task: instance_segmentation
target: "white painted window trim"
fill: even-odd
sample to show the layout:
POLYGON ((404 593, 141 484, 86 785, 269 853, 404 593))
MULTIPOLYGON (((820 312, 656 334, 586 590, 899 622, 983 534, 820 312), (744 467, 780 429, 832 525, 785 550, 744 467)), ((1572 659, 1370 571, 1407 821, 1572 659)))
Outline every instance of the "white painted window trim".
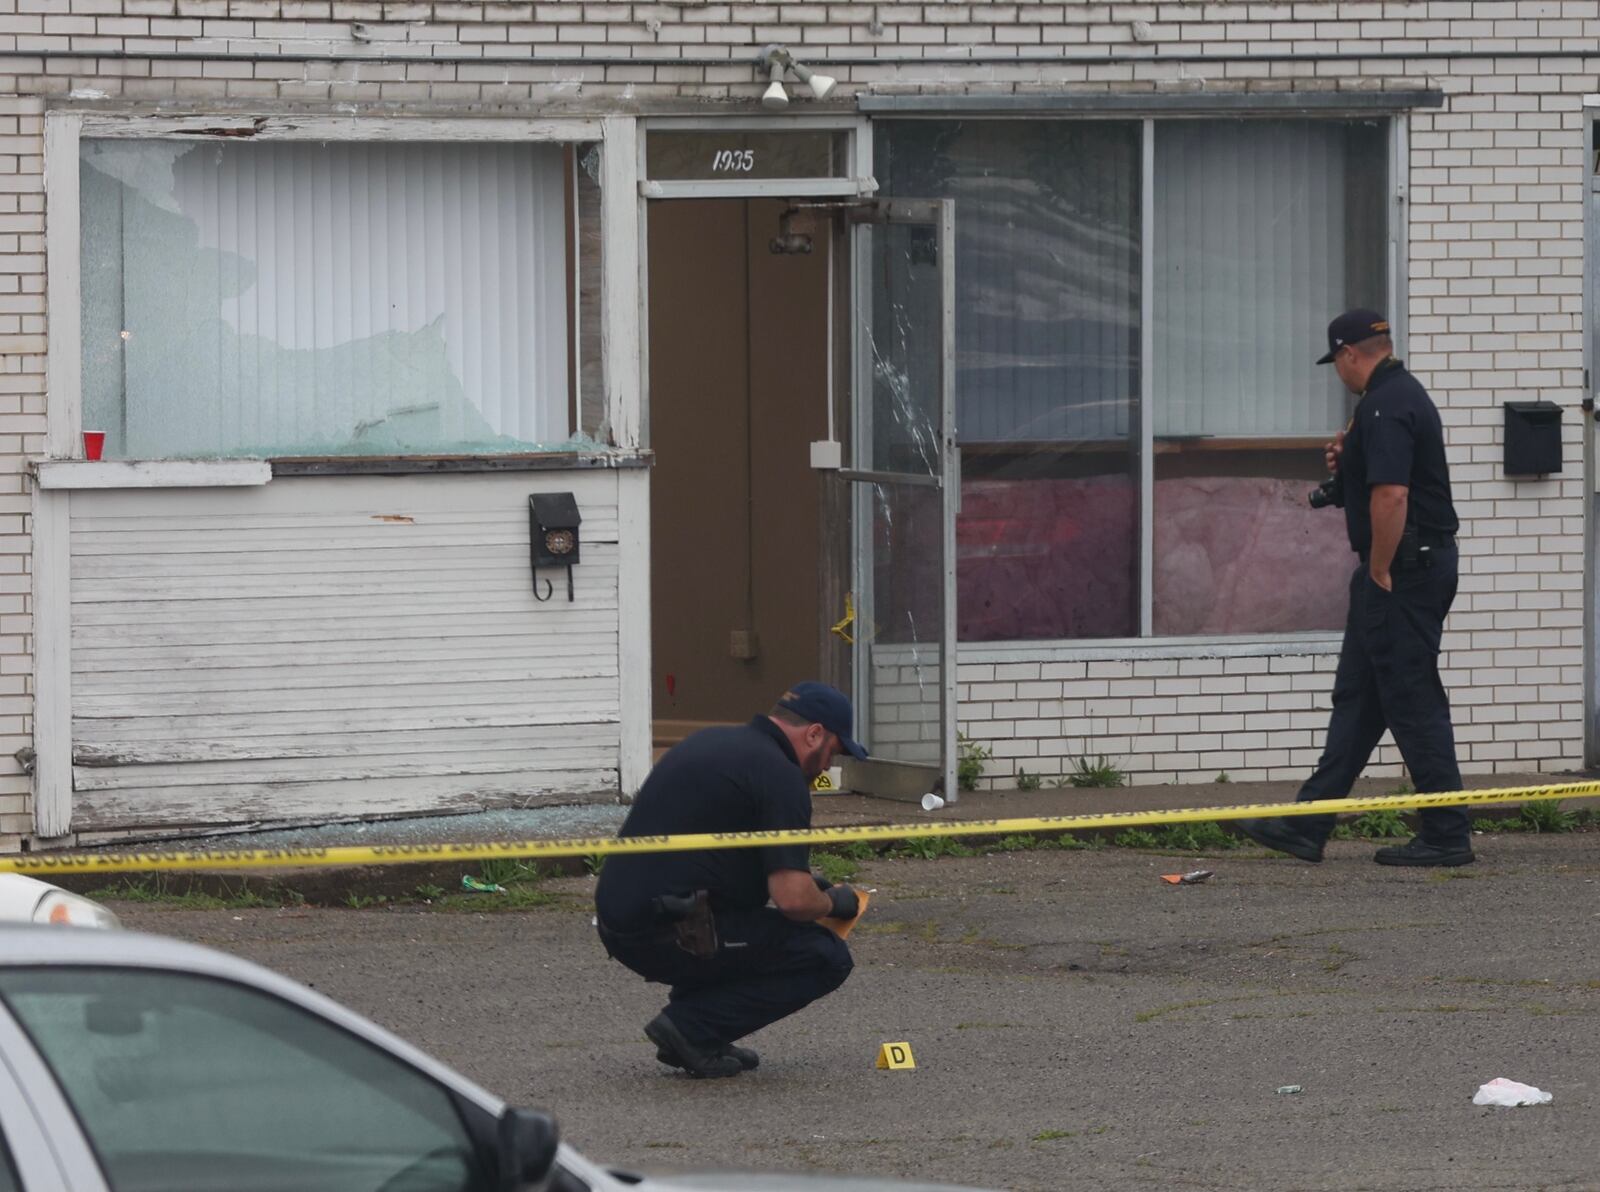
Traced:
POLYGON ((38 487, 43 490, 258 486, 267 484, 273 477, 271 464, 267 460, 227 459, 223 460, 118 460, 114 461, 44 460, 32 465, 38 487))
POLYGON ((82 124, 83 135, 96 138, 179 139, 190 142, 219 138, 276 141, 405 142, 409 141, 578 142, 603 140, 607 120, 566 118, 540 120, 491 117, 473 119, 430 117, 392 117, 377 115, 284 115, 260 117, 195 115, 176 117, 110 113, 52 113, 52 117, 71 115, 82 124))
MULTIPOLYGON (((367 143, 372 142, 509 142, 600 143, 603 163, 601 252, 603 278, 613 277, 608 262, 614 235, 630 275, 637 252, 637 232, 625 236, 617 226, 615 207, 635 201, 634 119, 479 119, 366 116, 164 116, 56 111, 46 114, 45 143, 47 229, 47 283, 51 312, 47 335, 47 459, 81 459, 81 260, 79 190, 79 143, 81 139, 176 139, 191 143, 209 139, 367 143), (626 199, 611 193, 613 187, 626 192, 626 199), (626 158, 625 168, 616 168, 617 157, 626 158), (609 153, 608 139, 619 142, 609 153)), ((637 357, 622 359, 609 352, 608 342, 627 347, 626 328, 611 326, 619 319, 636 324, 631 339, 636 348, 638 311, 629 304, 606 303, 603 308, 602 355, 609 405, 637 400, 637 384, 612 383, 613 370, 637 371, 637 357), (611 310, 618 305, 630 307, 631 313, 611 310)), ((638 421, 615 407, 608 414, 613 427, 638 421)), ((637 449, 638 441, 616 438, 617 448, 637 449)))

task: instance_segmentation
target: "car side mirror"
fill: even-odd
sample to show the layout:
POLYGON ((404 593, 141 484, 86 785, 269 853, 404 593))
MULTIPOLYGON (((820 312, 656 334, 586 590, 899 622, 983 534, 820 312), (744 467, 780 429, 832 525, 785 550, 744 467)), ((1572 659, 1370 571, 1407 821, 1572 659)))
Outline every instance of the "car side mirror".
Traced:
POLYGON ((546 1113, 507 1106, 497 1124, 498 1170, 497 1192, 544 1192, 553 1170, 559 1144, 559 1128, 555 1119, 546 1113))

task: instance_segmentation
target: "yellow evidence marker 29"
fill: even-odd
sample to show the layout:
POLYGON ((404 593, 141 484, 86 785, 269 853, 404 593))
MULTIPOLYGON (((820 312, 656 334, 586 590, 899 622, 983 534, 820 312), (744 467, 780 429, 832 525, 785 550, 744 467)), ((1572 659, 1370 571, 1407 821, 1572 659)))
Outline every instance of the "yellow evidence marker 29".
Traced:
POLYGON ((915 1069, 916 1065, 908 1042, 890 1042, 881 1045, 875 1065, 876 1069, 903 1070, 915 1069))

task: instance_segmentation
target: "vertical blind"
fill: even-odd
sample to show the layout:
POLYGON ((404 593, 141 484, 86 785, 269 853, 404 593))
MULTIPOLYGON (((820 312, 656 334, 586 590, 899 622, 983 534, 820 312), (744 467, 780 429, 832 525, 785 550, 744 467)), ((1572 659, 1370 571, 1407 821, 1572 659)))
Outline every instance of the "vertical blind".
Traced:
POLYGON ((1139 393, 1140 219, 1140 126, 1131 122, 1026 121, 1006 122, 909 121, 880 124, 876 167, 888 195, 956 199, 957 423, 963 442, 1020 442, 1118 439, 1129 434, 1131 408, 1139 393))
POLYGON ((1344 393, 1331 369, 1317 369, 1312 362, 1325 351, 1325 327, 1331 316, 1352 305, 1382 307, 1384 168, 1379 132, 1339 121, 1161 121, 1155 128, 1153 354, 1154 424, 1156 435, 1272 436, 1328 432, 1343 421, 1344 393))
POLYGON ((560 146, 520 144, 275 143, 207 145, 89 140, 82 147, 82 200, 85 427, 105 430, 116 454, 137 457, 249 454, 381 454, 449 450, 519 450, 568 438, 568 285, 563 153, 560 146))

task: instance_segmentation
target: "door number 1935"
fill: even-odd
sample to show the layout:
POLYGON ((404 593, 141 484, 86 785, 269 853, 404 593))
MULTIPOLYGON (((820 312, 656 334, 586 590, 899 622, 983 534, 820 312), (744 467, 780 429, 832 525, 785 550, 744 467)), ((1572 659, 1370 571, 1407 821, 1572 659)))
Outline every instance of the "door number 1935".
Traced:
POLYGON ((734 150, 724 149, 714 152, 712 167, 713 172, 736 172, 747 173, 753 171, 755 152, 750 149, 734 150))

